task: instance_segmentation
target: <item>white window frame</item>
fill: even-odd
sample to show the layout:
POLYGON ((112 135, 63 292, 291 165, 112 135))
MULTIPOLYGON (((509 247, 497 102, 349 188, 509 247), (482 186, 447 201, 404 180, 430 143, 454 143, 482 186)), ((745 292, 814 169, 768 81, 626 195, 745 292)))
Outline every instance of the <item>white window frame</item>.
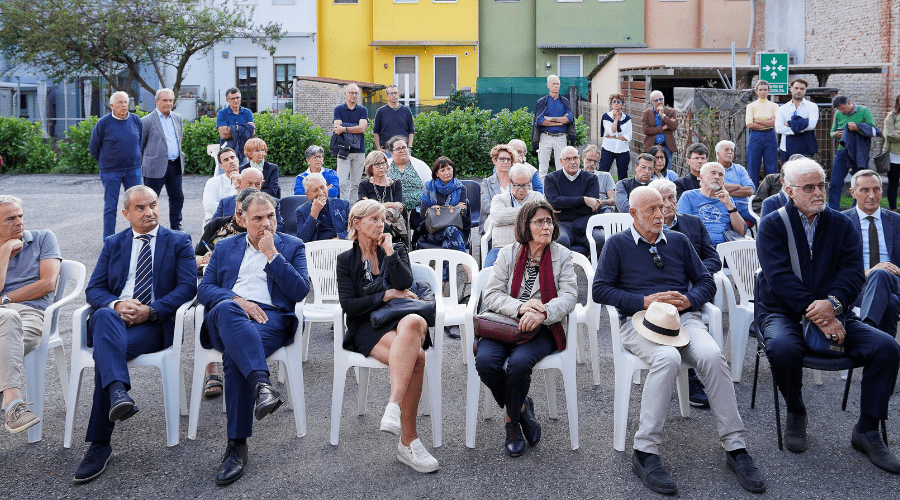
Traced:
POLYGON ((272 5, 295 5, 297 2, 297 0, 272 0, 272 5))
POLYGON ((458 3, 458 0, 433 0, 433 3, 458 3))
POLYGON ((459 82, 458 59, 458 55, 434 55, 433 58, 432 72, 433 74, 433 90, 432 99, 446 99, 450 97, 450 95, 441 96, 437 95, 436 88, 436 58, 450 58, 454 59, 455 63, 455 83, 453 86, 458 92, 459 88, 459 82))
POLYGON ((560 61, 561 57, 579 57, 579 72, 578 77, 583 77, 584 75, 583 58, 583 54, 557 54, 557 74, 561 73, 561 66, 560 61))
POLYGON ((583 3, 584 0, 556 0, 558 4, 559 3, 583 3))
POLYGON ((418 2, 418 0, 393 0, 393 3, 396 4, 417 4, 418 2))
MULTIPOLYGON (((397 80, 396 65, 396 59, 399 57, 413 57, 415 62, 415 80, 414 84, 415 90, 415 97, 407 99, 401 94, 400 103, 410 107, 417 105, 421 97, 419 85, 419 79, 420 75, 419 68, 419 55, 394 55, 394 79, 397 80)), ((396 83, 399 87, 399 82, 396 83)))

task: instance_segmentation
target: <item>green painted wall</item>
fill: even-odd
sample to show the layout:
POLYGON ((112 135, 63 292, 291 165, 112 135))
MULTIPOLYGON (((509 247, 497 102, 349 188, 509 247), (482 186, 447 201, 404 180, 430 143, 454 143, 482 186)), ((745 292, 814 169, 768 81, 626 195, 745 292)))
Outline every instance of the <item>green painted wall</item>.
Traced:
POLYGON ((534 76, 534 49, 536 42, 534 26, 536 0, 507 1, 479 0, 479 21, 480 77, 534 76))
POLYGON ((569 2, 560 2, 556 0, 537 0, 536 15, 537 21, 536 44, 604 44, 615 45, 644 43, 644 0, 626 0, 618 2, 608 2, 593 0, 569 2))
POLYGON ((585 77, 594 69, 602 57, 598 56, 607 54, 611 49, 535 49, 536 69, 535 76, 541 77, 545 78, 551 74, 558 74, 558 55, 582 55, 582 76, 585 77), (550 63, 550 67, 545 66, 548 61, 550 63))

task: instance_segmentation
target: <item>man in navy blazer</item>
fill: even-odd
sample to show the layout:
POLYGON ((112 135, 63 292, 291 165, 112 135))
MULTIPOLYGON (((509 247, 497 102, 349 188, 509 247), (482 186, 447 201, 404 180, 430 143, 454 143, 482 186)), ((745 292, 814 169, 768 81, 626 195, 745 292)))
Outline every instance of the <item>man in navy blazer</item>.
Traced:
POLYGON ((111 454, 110 438, 116 421, 124 421, 139 411, 137 406, 127 392, 131 386, 126 362, 142 354, 157 352, 172 345, 175 325, 175 312, 183 304, 192 300, 196 293, 196 266, 189 234, 160 227, 156 193, 150 187, 138 185, 125 191, 123 214, 132 226, 106 239, 96 266, 86 290, 86 300, 95 310, 88 319, 87 344, 92 347, 95 364, 95 384, 92 409, 85 440, 91 444, 74 477, 74 483, 88 482, 101 475, 111 454))
POLYGON ((306 242, 334 239, 347 239, 350 205, 348 201, 329 197, 327 183, 322 173, 311 173, 303 181, 306 193, 310 200, 296 209, 297 237, 306 242))
POLYGON ((777 193, 763 200, 760 215, 761 219, 770 213, 776 211, 785 205, 789 199, 789 198, 783 188, 777 193))
POLYGON ((896 338, 898 320, 900 320, 900 269, 897 264, 900 264, 900 215, 880 207, 882 195, 882 182, 880 176, 874 171, 866 169, 855 173, 851 180, 851 194, 857 203, 855 207, 842 212, 849 217, 862 242, 863 256, 863 264, 866 275, 865 287, 856 302, 861 308, 860 317, 864 322, 896 338))
POLYGON ((141 150, 142 156, 141 166, 144 185, 151 187, 158 196, 165 185, 168 194, 170 229, 181 230, 182 212, 184 197, 182 186, 182 175, 184 170, 185 160, 182 149, 183 121, 181 115, 172 111, 174 104, 174 91, 164 87, 156 92, 156 109, 142 118, 141 150))
POLYGON ((228 485, 242 476, 247 460, 247 438, 252 435, 252 418, 259 420, 277 409, 283 402, 282 396, 271 386, 266 358, 278 349, 293 342, 299 321, 294 312, 296 303, 304 300, 310 288, 303 242, 293 236, 275 233, 275 201, 268 193, 256 192, 244 198, 240 217, 248 234, 228 237, 217 244, 199 288, 199 299, 206 309, 200 342, 207 348, 212 347, 223 353, 223 366, 225 374, 228 445, 215 479, 217 485, 228 485))
MULTIPOLYGON (((261 191, 263 183, 263 174, 257 169, 252 168, 243 171, 240 175, 240 182, 237 191, 240 192, 248 188, 254 188, 261 191)), ((220 199, 216 212, 210 220, 220 217, 228 217, 236 214, 236 195, 220 199)), ((276 232, 284 232, 284 223, 280 211, 280 200, 274 199, 276 210, 276 232)))

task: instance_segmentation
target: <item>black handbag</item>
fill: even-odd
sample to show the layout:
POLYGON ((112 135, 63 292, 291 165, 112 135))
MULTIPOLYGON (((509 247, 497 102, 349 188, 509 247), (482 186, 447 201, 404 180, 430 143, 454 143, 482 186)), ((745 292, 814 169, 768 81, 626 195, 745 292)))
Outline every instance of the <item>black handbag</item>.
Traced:
POLYGON ((399 320, 408 315, 417 314, 425 319, 429 327, 435 327, 436 305, 435 296, 429 283, 415 280, 409 290, 416 294, 420 299, 406 299, 396 298, 392 299, 371 313, 370 322, 373 328, 379 329, 386 325, 399 320))
POLYGON ((874 157, 874 164, 878 173, 883 174, 887 174, 890 170, 891 163, 890 160, 890 154, 888 151, 884 151, 874 157))

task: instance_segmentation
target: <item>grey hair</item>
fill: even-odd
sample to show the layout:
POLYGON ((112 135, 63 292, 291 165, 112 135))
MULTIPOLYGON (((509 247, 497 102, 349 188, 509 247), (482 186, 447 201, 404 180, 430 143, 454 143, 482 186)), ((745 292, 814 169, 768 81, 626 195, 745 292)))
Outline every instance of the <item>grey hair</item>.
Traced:
POLYGON ((857 178, 865 176, 874 177, 881 183, 881 179, 880 175, 876 172, 872 170, 868 169, 863 169, 855 173, 851 178, 851 188, 855 190, 857 183, 857 178))
POLYGON ((836 107, 846 105, 850 103, 850 101, 848 97, 844 95, 840 95, 833 98, 832 103, 833 108, 838 108, 836 107))
POLYGON ((735 147, 735 143, 731 141, 725 140, 721 140, 723 141, 718 142, 715 147, 715 152, 718 153, 721 151, 722 147, 727 146, 725 145, 730 145, 733 150, 735 147))
POLYGON ((519 139, 513 139, 508 142, 508 145, 518 150, 521 147, 522 150, 527 152, 527 148, 525 142, 519 139))
POLYGON ((170 93, 174 99, 175 95, 173 91, 171 89, 167 88, 162 88, 158 90, 157 90, 155 94, 155 100, 159 100, 160 99, 162 94, 166 92, 170 93))
POLYGON ((0 205, 12 203, 18 204, 22 208, 22 202, 19 198, 9 195, 0 195, 0 205))
POLYGON ((712 167, 717 166, 723 169, 724 172, 724 166, 722 165, 718 162, 708 162, 701 166, 700 172, 700 176, 704 176, 712 167))
POLYGON ((143 192, 152 193, 156 198, 157 196, 155 191, 149 187, 144 185, 136 185, 126 190, 124 194, 123 201, 123 205, 127 210, 130 204, 131 198, 134 194, 141 191, 143 192))
POLYGON ((667 179, 660 178, 652 181, 646 186, 659 192, 666 191, 670 191, 677 194, 677 189, 675 183, 667 179))
POLYGON ((797 176, 808 173, 815 172, 819 173, 824 180, 825 178, 825 171, 818 162, 808 158, 804 158, 796 160, 789 161, 783 165, 782 172, 785 180, 784 185, 793 185, 797 176))
POLYGON ((562 150, 560 154, 560 156, 564 155, 567 150, 570 150, 576 154, 577 157, 578 153, 578 149, 573 146, 565 146, 562 150))
POLYGON ((399 90, 399 87, 395 84, 390 84, 384 89, 386 90, 391 88, 395 88, 399 90))
POLYGON ((126 98, 126 100, 130 102, 130 97, 127 92, 123 91, 116 91, 110 96, 109 100, 109 104, 112 105, 114 102, 115 97, 120 94, 124 95, 126 98))
POLYGON ((355 83, 351 83, 345 88, 344 92, 352 91, 350 90, 353 88, 357 89, 356 90, 361 92, 361 91, 360 87, 356 84, 355 83))
POLYGON ((591 152, 595 152, 599 154, 600 154, 599 148, 597 145, 593 144, 588 144, 590 145, 585 146, 581 156, 584 156, 591 152))
POLYGON ((260 192, 260 190, 255 188, 246 188, 240 191, 236 197, 236 202, 241 203, 252 193, 260 192))
POLYGON ((551 81, 551 79, 556 79, 558 82, 560 79, 557 75, 553 74, 552 74, 547 77, 547 83, 548 85, 551 81))
POLYGON ((313 180, 317 180, 321 181, 326 188, 328 184, 322 173, 310 173, 303 179, 302 183, 304 190, 308 190, 308 183, 313 180))
POLYGON ((318 145, 314 144, 310 146, 305 150, 305 157, 308 158, 317 154, 324 154, 324 149, 318 145))
POLYGON ((659 90, 655 90, 651 92, 649 97, 650 97, 651 101, 654 97, 655 96, 664 97, 664 94, 659 90))
POLYGON ((509 171, 509 176, 511 180, 515 175, 520 174, 525 174, 530 180, 533 176, 530 170, 527 166, 521 163, 516 163, 511 167, 509 171))
POLYGON ((658 191, 647 186, 638 186, 632 190, 629 196, 629 203, 630 207, 635 208, 639 200, 647 196, 652 193, 659 195, 658 191))
POLYGON ((276 208, 276 199, 269 194, 261 191, 256 191, 248 194, 243 198, 241 204, 242 212, 246 213, 249 207, 254 203, 269 203, 274 208, 276 208))

